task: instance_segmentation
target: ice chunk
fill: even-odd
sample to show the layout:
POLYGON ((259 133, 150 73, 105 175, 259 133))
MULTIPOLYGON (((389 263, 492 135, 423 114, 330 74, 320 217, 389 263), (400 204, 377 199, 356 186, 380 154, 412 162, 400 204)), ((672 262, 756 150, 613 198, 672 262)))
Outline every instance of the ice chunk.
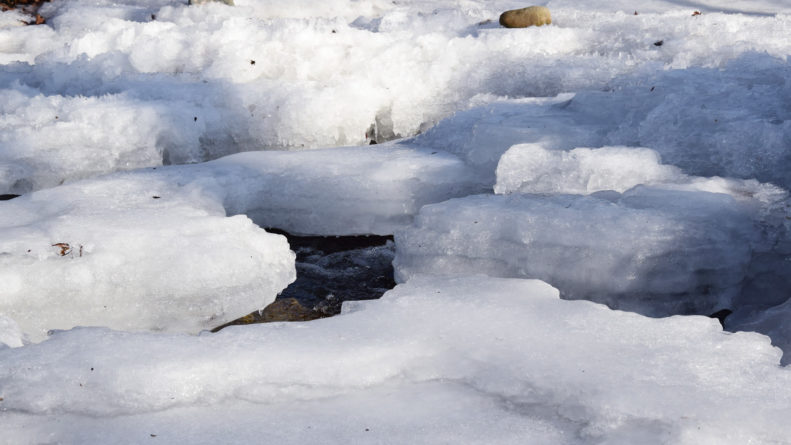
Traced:
POLYGON ((598 149, 578 148, 569 151, 549 150, 538 144, 520 144, 512 147, 501 157, 497 169, 497 182, 494 189, 496 194, 504 194, 516 192, 543 194, 563 193, 572 194, 589 194, 597 191, 610 190, 623 192, 637 185, 644 184, 675 182, 687 178, 677 167, 661 165, 658 154, 652 150, 644 148, 618 147, 603 147, 598 149))
MULTIPOLYGON (((654 315, 686 313, 708 313, 727 307, 752 277, 748 273, 754 253, 768 251, 782 232, 776 231, 763 238, 762 224, 753 219, 763 206, 758 200, 736 199, 727 194, 645 187, 640 186, 621 194, 614 192, 589 196, 558 195, 550 196, 530 195, 474 196, 423 207, 413 226, 396 233, 395 281, 404 282, 417 273, 457 274, 484 273, 494 276, 540 278, 559 288, 564 298, 583 298, 605 303, 613 307, 654 315)), ((789 283, 781 278, 786 271, 775 266, 781 262, 775 256, 774 269, 762 270, 762 275, 775 276, 788 289, 789 283)))
POLYGON ((768 183, 761 183, 753 179, 747 180, 717 177, 704 178, 684 174, 678 167, 661 164, 657 151, 641 147, 622 147, 578 148, 568 151, 548 149, 540 144, 520 144, 512 147, 502 156, 498 165, 495 192, 499 194, 520 193, 547 194, 588 194, 610 190, 622 192, 639 185, 650 185, 669 190, 699 191, 726 194, 740 200, 755 199, 765 207, 765 213, 770 213, 787 198, 787 192, 783 189, 768 183))
POLYGON ((167 183, 150 176, 129 174, 82 182, 32 193, 10 201, 0 202, 0 313, 13 318, 32 341, 41 341, 49 330, 92 325, 128 330, 155 330, 195 333, 227 322, 267 305, 295 277, 294 257, 284 237, 267 233, 243 216, 226 217, 222 206, 204 195, 198 188, 167 183))
POLYGON ((483 191, 485 187, 476 181, 468 166, 456 157, 438 150, 432 151, 400 145, 380 144, 375 146, 343 147, 301 152, 275 151, 241 153, 203 164, 168 167, 133 173, 145 177, 151 177, 174 186, 189 184, 203 191, 230 214, 245 214, 262 227, 274 227, 293 234, 312 235, 358 235, 371 234, 388 235, 412 222, 414 216, 423 205, 483 191))
POLYGON ((355 304, 341 316, 303 324, 275 324, 232 327, 212 335, 137 334, 85 328, 57 333, 41 344, 0 351, 0 388, 4 437, 23 443, 45 440, 66 442, 101 436, 103 441, 161 438, 178 440, 245 437, 273 426, 271 436, 285 443, 303 443, 306 437, 335 444, 359 437, 362 441, 436 443, 450 437, 475 443, 524 443, 527 438, 554 443, 654 441, 658 436, 678 438, 678 443, 783 442, 791 433, 787 418, 791 396, 791 374, 777 365, 780 352, 763 336, 748 333, 724 334, 717 321, 702 317, 649 318, 611 310, 590 302, 558 300, 558 292, 541 281, 474 277, 443 279, 418 275, 379 299, 355 304), (221 428, 225 420, 235 428, 221 428))
MULTIPOLYGON (((263 152, 238 154, 209 163, 206 167, 219 172, 224 205, 230 214, 244 213, 262 226, 279 228, 294 234, 326 235, 389 234, 411 223, 414 216, 423 205, 483 191, 485 187, 476 181, 469 167, 454 156, 438 150, 432 151, 399 145, 381 144, 376 146, 336 148, 307 152, 263 152)), ((201 167, 186 166, 181 171, 187 176, 201 167)))

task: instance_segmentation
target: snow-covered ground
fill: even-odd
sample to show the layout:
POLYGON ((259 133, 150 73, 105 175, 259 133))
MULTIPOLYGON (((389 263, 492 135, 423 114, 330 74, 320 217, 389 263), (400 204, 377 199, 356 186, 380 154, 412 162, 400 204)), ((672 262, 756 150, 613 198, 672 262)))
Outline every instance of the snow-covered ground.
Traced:
POLYGON ((791 443, 791 280, 791 48, 791 1, 548 1, 554 24, 538 28, 503 29, 496 22, 501 11, 530 5, 510 0, 342 0, 314 1, 249 0, 188 6, 184 0, 54 0, 40 9, 48 24, 22 27, 18 11, 0 12, 0 194, 23 195, 0 203, 0 443, 487 443, 791 443), (304 323, 234 326, 213 335, 206 330, 263 307, 295 278, 294 257, 284 237, 265 232, 271 227, 302 235, 395 235, 396 288, 377 301, 347 302, 338 317, 304 323), (723 322, 700 316, 730 310, 723 322))

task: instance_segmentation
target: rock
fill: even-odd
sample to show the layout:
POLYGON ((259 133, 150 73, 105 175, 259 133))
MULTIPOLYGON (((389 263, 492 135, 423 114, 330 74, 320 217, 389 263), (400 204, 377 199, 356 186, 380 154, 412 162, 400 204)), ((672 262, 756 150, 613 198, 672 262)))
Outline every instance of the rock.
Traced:
POLYGON ((309 321, 330 316, 333 314, 328 314, 305 307, 298 301, 294 298, 285 298, 276 300, 261 311, 252 313, 233 321, 212 329, 212 332, 217 332, 228 326, 261 323, 303 321, 309 321))
POLYGON ((215 2, 223 3, 230 6, 234 6, 234 0, 189 0, 189 5, 198 5, 215 2))
POLYGON ((551 16, 548 8, 541 6, 531 6, 529 7, 506 11, 500 16, 499 21, 500 25, 507 28, 523 28, 531 26, 541 26, 547 24, 551 24, 551 16))
POLYGON ((294 298, 289 298, 285 299, 278 299, 266 307, 261 314, 262 322, 297 321, 309 321, 324 317, 325 315, 312 309, 304 307, 294 298))

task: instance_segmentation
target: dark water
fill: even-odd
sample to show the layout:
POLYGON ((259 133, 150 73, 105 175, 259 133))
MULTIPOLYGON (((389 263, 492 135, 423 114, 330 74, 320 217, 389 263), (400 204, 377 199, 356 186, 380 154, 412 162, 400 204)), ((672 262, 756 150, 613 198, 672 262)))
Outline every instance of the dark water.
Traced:
POLYGON ((296 261, 297 279, 279 295, 278 299, 294 298, 304 306, 313 308, 329 315, 338 314, 342 301, 375 299, 381 297, 383 293, 395 286, 392 263, 395 252, 392 236, 314 237, 299 237, 286 234, 292 249, 297 255, 296 261))
POLYGON ((303 321, 340 314, 342 302, 350 300, 366 300, 379 298, 388 290, 395 286, 392 262, 395 252, 392 236, 305 237, 292 235, 279 230, 267 229, 267 231, 281 234, 287 237, 292 250, 296 253, 297 280, 280 293, 276 301, 262 312, 257 311, 214 330, 219 330, 228 325, 258 323, 274 321, 303 321))

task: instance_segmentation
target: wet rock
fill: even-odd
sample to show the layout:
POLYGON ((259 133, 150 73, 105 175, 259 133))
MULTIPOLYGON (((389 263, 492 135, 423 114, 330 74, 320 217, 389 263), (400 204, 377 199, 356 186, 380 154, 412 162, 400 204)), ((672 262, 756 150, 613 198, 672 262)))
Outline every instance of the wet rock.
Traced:
POLYGON ((548 8, 541 6, 531 6, 529 7, 506 11, 500 16, 499 21, 500 25, 507 28, 523 28, 531 26, 539 26, 551 24, 551 16, 548 8))
POLYGON ((266 307, 261 313, 261 323, 271 322, 294 321, 309 321, 327 316, 325 314, 303 306, 294 298, 288 298, 286 299, 280 299, 275 301, 266 307))
POLYGON ((330 316, 320 311, 305 307, 294 298, 277 299, 261 311, 253 313, 213 329, 212 332, 216 332, 226 327, 234 325, 242 325, 258 323, 284 322, 305 321, 309 321, 330 316))

